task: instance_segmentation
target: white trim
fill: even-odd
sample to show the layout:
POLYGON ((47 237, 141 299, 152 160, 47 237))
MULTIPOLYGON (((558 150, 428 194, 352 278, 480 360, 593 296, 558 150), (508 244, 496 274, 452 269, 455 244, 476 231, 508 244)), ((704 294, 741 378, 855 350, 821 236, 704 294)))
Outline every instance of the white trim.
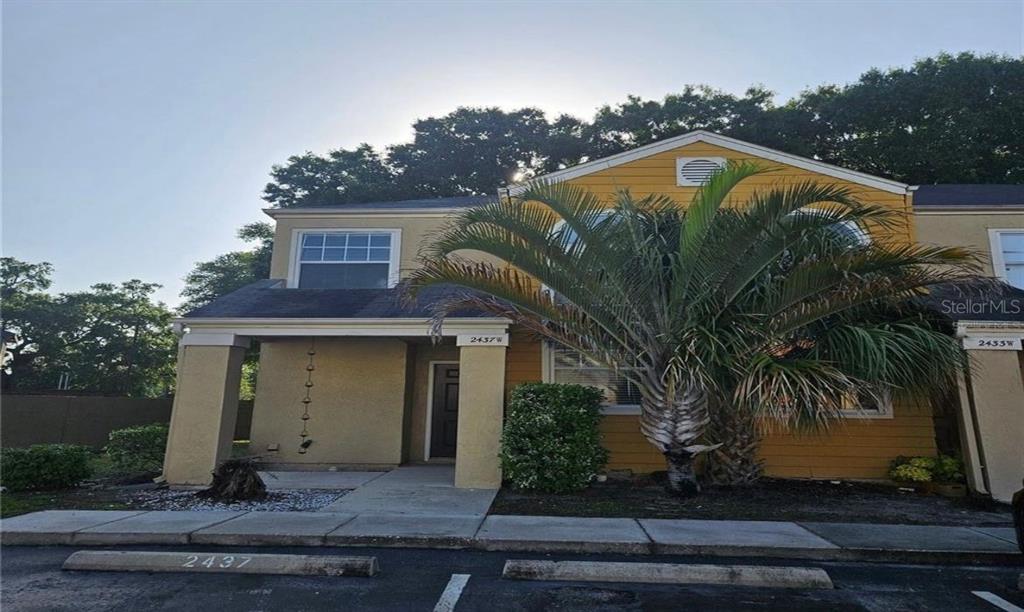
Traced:
MULTIPOLYGON (((588 162, 538 177, 534 180, 556 182, 569 180, 628 163, 639 159, 699 142, 705 143, 858 184, 901 195, 908 193, 910 185, 835 166, 830 164, 794 155, 702 130, 698 130, 656 142, 614 155, 588 162)), ((508 191, 514 196, 525 190, 528 183, 521 183, 508 186, 508 191)))
POLYGON ((860 408, 853 408, 841 410, 840 413, 844 419, 872 419, 876 420, 883 419, 894 419, 894 403, 891 393, 886 393, 886 397, 880 403, 876 411, 865 410, 860 408))
MULTIPOLYGON (((428 319, 327 319, 302 318, 282 319, 215 319, 190 318, 174 320, 190 333, 232 334, 246 336, 372 336, 383 337, 406 336, 432 336, 432 321, 428 319)), ((487 334, 504 334, 511 321, 499 318, 449 318, 442 324, 441 336, 455 336, 468 333, 487 334)))
MULTIPOLYGON (((292 242, 286 284, 286 288, 297 288, 299 280, 300 262, 303 235, 309 233, 329 233, 336 232, 359 233, 389 233, 391 237, 390 254, 388 276, 388 288, 393 288, 398 284, 400 276, 400 263, 402 231, 400 228, 374 228, 332 227, 328 228, 310 227, 292 228, 291 238, 292 242)), ((378 263, 383 262, 329 262, 341 264, 378 263)))
POLYGON ((179 345, 184 346, 223 346, 248 348, 251 344, 251 339, 245 336, 241 336, 231 333, 217 333, 202 332, 198 333, 187 333, 181 336, 179 340, 179 345))
POLYGON ((435 365, 459 365, 461 361, 445 360, 432 360, 427 363, 429 369, 426 402, 426 418, 425 429, 424 452, 424 460, 428 461, 430 457, 432 429, 433 401, 433 397, 435 373, 435 365))
POLYGON ((913 205, 913 213, 917 215, 937 216, 946 215, 985 215, 989 216, 996 215, 1019 215, 1024 214, 1024 205, 1012 206, 993 206, 989 207, 971 206, 926 206, 913 205))
POLYGON ((402 219, 415 218, 431 218, 442 217, 464 211, 468 207, 452 208, 433 208, 429 209, 415 208, 404 208, 376 209, 352 207, 338 208, 331 208, 326 207, 313 209, 278 209, 268 208, 262 210, 266 215, 274 219, 287 218, 316 219, 346 217, 360 217, 371 216, 383 218, 398 218, 402 219))
POLYGON ((1006 267, 1001 239, 1002 235, 1007 233, 1018 234, 1024 234, 1024 228, 989 228, 988 233, 990 246, 991 260, 994 276, 1009 284, 1008 278, 1005 268, 1006 267))

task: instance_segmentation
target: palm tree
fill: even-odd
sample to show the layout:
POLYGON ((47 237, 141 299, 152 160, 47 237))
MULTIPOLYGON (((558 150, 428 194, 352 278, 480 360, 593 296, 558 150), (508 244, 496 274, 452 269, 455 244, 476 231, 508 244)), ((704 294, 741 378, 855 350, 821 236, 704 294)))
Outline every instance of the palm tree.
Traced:
POLYGON ((755 468, 756 435, 750 430, 766 420, 792 427, 823 427, 849 407, 851 398, 934 384, 963 365, 963 352, 955 342, 909 301, 932 285, 958 279, 972 269, 965 250, 863 240, 866 231, 896 229, 906 220, 888 209, 861 203, 846 188, 810 182, 759 190, 745 202, 729 202, 733 189, 745 179, 769 171, 744 162, 723 169, 700 188, 687 208, 662 195, 636 199, 623 190, 611 204, 573 185, 534 183, 518 196, 461 213, 422 254, 423 264, 409 279, 410 296, 427 285, 456 285, 451 297, 436 305, 436 323, 458 309, 473 308, 504 318, 617 372, 635 384, 641 396, 640 432, 666 457, 669 491, 684 495, 699 492, 693 459, 707 450, 738 462, 725 473, 738 480, 755 468), (483 252, 490 258, 470 258, 465 251, 483 252))

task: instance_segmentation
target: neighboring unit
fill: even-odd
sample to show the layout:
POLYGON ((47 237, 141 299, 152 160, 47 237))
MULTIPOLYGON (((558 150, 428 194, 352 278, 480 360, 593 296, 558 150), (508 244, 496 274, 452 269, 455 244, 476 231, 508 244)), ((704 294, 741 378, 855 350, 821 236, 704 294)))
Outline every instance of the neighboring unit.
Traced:
POLYGON ((971 378, 961 380, 959 396, 950 400, 958 417, 960 440, 971 488, 1008 503, 1024 477, 1024 361, 1020 343, 1024 335, 1024 185, 929 185, 915 188, 913 202, 918 241, 925 243, 972 248, 980 257, 984 274, 1004 281, 1006 285, 945 291, 933 298, 936 307, 956 323, 957 332, 969 350, 974 366, 971 378))

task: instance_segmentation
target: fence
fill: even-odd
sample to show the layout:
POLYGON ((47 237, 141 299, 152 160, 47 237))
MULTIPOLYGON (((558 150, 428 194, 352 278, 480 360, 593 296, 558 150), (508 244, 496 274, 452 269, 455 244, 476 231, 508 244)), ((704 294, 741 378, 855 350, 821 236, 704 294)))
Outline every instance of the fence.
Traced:
MULTIPOLYGON (((4 394, 0 401, 0 447, 26 447, 34 444, 55 443, 79 444, 99 448, 105 446, 111 431, 126 427, 156 423, 169 423, 173 398, 143 398, 47 395, 16 395, 4 394)), ((252 416, 252 401, 240 401, 234 439, 249 439, 252 416)))

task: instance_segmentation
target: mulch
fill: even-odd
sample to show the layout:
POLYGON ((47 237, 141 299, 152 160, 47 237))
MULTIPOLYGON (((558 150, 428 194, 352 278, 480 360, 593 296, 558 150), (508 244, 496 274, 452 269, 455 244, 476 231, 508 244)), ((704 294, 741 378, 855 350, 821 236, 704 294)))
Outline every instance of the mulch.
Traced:
POLYGON ((922 524, 988 526, 1013 526, 1009 506, 981 498, 947 498, 886 485, 860 482, 764 479, 752 485, 740 487, 709 487, 696 497, 681 499, 669 495, 662 486, 647 477, 632 480, 597 483, 580 492, 565 494, 550 494, 501 489, 489 513, 511 515, 658 518, 689 519, 847 522, 889 524, 922 524))

